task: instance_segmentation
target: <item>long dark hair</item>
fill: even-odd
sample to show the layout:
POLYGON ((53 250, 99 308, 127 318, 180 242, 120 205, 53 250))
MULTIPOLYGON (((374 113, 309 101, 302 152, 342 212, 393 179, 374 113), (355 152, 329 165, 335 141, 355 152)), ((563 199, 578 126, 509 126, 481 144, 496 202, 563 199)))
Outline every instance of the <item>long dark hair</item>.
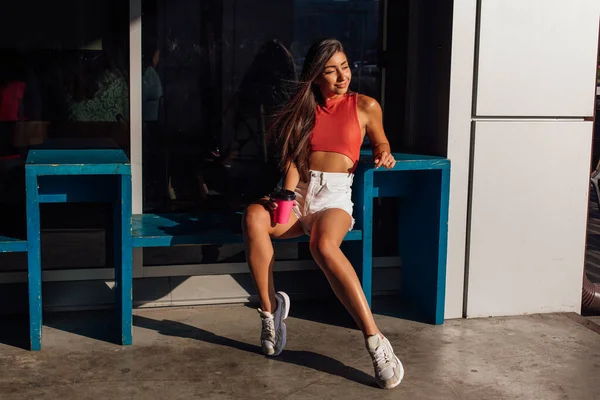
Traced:
POLYGON ((315 111, 318 104, 322 104, 324 100, 318 87, 314 82, 324 70, 327 63, 333 55, 339 52, 345 52, 341 43, 334 39, 324 39, 313 44, 307 53, 300 78, 293 96, 276 115, 270 128, 271 134, 277 139, 277 143, 281 151, 281 163, 282 169, 287 168, 288 162, 293 162, 297 168, 303 181, 308 181, 310 152, 309 139, 315 124, 315 111))

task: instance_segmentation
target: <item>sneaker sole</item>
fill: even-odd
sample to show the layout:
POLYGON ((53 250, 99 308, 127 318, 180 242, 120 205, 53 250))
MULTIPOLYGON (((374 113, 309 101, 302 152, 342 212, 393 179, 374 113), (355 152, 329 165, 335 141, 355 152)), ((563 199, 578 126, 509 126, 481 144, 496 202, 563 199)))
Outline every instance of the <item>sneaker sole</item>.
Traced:
POLYGON ((393 385, 392 386, 388 386, 382 385, 383 381, 380 381, 378 378, 377 381, 380 386, 381 387, 385 389, 392 389, 398 386, 402 381, 404 377, 405 371, 403 365, 397 356, 396 355, 396 360, 400 368, 399 376, 399 380, 393 385))
POLYGON ((280 351, 275 351, 275 348, 273 354, 269 355, 271 357, 275 357, 280 355, 283 351, 285 347, 287 338, 287 329, 286 324, 282 323, 281 330, 282 334, 281 337, 282 337, 281 342, 281 346, 279 350, 280 351))
POLYGON ((268 354, 263 351, 263 353, 270 357, 275 357, 281 354, 287 342, 287 328, 283 321, 288 318, 290 307, 290 299, 288 295, 284 292, 277 292, 277 296, 280 296, 283 300, 283 304, 284 306, 280 322, 281 326, 281 345, 278 352, 274 348, 272 354, 268 354))
POLYGON ((396 357, 399 367, 400 365, 399 381, 393 386, 391 387, 393 388, 399 385, 402 381, 404 377, 405 372, 404 367, 402 363, 399 359, 400 358, 396 357))
POLYGON ((262 348, 263 354, 265 354, 267 356, 273 356, 274 354, 274 349, 265 349, 263 346, 262 348))
POLYGON ((282 321, 286 319, 288 317, 290 309, 290 299, 288 295, 284 292, 277 292, 277 294, 284 298, 284 303, 286 306, 282 317, 282 321))

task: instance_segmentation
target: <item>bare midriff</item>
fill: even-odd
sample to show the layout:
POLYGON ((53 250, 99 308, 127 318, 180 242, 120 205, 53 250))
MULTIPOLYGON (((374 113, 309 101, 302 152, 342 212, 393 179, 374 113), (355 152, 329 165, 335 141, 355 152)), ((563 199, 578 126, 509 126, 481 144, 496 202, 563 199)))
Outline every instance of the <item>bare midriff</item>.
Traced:
POLYGON ((316 151, 311 153, 310 160, 310 169, 314 171, 348 173, 352 172, 354 168, 354 164, 350 158, 345 155, 339 153, 322 151, 316 151))

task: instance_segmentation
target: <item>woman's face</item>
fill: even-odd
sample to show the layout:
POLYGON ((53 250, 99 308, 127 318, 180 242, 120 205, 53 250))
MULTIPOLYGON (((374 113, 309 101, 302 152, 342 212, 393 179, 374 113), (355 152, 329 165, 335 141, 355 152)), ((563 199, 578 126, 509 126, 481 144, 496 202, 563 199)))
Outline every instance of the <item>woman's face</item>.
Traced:
POLYGON ((342 52, 336 52, 329 60, 320 76, 315 81, 324 97, 327 98, 338 95, 343 95, 348 91, 351 78, 351 72, 346 55, 342 52))

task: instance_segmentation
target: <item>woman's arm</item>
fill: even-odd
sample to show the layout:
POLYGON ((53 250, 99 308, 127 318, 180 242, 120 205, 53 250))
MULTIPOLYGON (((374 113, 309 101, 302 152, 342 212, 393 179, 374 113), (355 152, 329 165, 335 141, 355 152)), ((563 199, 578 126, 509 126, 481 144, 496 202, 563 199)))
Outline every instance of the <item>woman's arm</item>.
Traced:
POLYGON ((285 171, 288 171, 284 177, 284 189, 292 191, 295 191, 300 179, 300 175, 298 170, 295 164, 291 161, 286 164, 285 171))
POLYGON ((393 168, 396 162, 393 157, 389 143, 384 131, 383 124, 382 109, 378 102, 374 99, 368 96, 360 95, 358 101, 359 112, 363 115, 366 121, 366 131, 372 146, 375 165, 376 168, 383 166, 388 169, 393 168))

